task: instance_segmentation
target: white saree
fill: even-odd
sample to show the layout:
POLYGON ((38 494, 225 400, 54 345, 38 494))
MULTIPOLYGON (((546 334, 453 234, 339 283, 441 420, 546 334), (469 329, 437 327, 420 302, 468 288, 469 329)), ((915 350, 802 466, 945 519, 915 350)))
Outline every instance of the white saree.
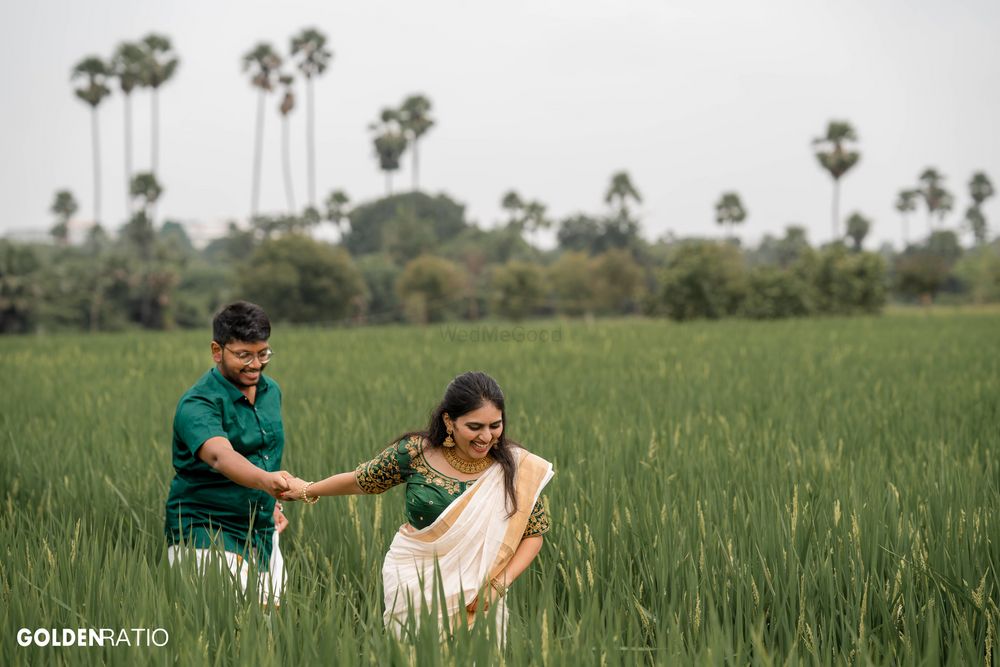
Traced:
MULTIPOLYGON (((398 636, 403 636, 410 622, 419 623, 420 614, 432 608, 448 620, 449 628, 463 620, 471 626, 473 618, 463 607, 462 601, 468 604, 491 579, 503 571, 520 542, 529 517, 542 490, 554 474, 551 463, 522 449, 517 449, 515 482, 516 512, 508 519, 501 465, 494 465, 444 510, 432 524, 418 531, 405 523, 395 535, 384 561, 383 576, 385 603, 384 624, 398 636)), ((503 599, 498 599, 495 610, 498 637, 502 640, 506 628, 507 610, 503 599)))

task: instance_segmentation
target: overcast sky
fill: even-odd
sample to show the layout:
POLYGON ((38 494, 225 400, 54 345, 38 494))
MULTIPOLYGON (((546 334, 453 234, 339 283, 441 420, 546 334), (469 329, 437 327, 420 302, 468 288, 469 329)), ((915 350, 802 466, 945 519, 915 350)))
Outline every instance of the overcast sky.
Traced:
MULTIPOLYGON (((984 170, 1000 186, 1000 3, 990 0, 953 2, 844 0, 708 1, 440 2, 220 1, 43 0, 0 5, 0 52, 4 97, 0 110, 0 177, 3 208, 0 233, 51 226, 48 208, 55 190, 69 187, 81 203, 80 219, 93 216, 89 108, 74 97, 68 75, 74 63, 90 53, 108 57, 117 43, 156 31, 170 36, 182 61, 176 77, 161 89, 161 218, 217 223, 249 214, 256 95, 240 67, 241 55, 263 39, 287 54, 291 34, 312 25, 327 34, 335 58, 316 88, 318 191, 344 188, 356 203, 385 194, 367 127, 382 108, 418 91, 431 98, 437 125, 421 143, 422 189, 445 192, 467 206, 469 219, 488 227, 500 219, 499 197, 510 188, 547 204, 553 216, 604 210, 603 195, 612 172, 627 169, 644 198, 641 210, 643 235, 719 235, 712 207, 723 190, 738 190, 750 213, 739 234, 752 242, 791 223, 804 224, 815 243, 830 239, 831 178, 816 163, 810 143, 831 119, 848 119, 859 132, 862 160, 843 180, 842 213, 859 210, 875 220, 871 245, 901 237, 894 195, 930 164, 942 171, 957 200, 948 224, 957 226, 969 201, 967 183, 973 170, 984 170)), ((117 93, 99 107, 103 169, 103 220, 114 229, 125 220, 122 100, 117 93)), ((267 103, 261 210, 279 212, 285 208, 280 161, 280 125, 275 94, 267 103)), ((298 202, 306 198, 304 95, 292 121, 292 161, 298 202)), ((141 91, 134 96, 135 168, 149 166, 149 100, 141 91)), ((995 197, 985 208, 994 234, 1000 225, 1000 205, 995 197)), ((409 158, 395 179, 398 190, 409 187, 409 158)), ((917 215, 910 228, 925 233, 924 215, 917 215)))

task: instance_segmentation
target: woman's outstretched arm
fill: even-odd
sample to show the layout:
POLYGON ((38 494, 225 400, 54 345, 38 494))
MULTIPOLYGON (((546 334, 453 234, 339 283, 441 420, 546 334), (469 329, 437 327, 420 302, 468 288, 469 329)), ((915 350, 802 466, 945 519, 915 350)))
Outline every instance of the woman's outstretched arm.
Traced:
POLYGON ((319 481, 310 484, 298 478, 288 479, 289 490, 281 494, 281 499, 289 501, 303 501, 303 489, 308 484, 306 495, 310 499, 314 497, 352 495, 366 493, 357 483, 357 471, 350 471, 336 474, 319 481))
POLYGON ((325 479, 309 484, 305 494, 307 498, 303 497, 303 487, 309 483, 297 478, 288 479, 288 492, 280 497, 283 499, 300 501, 321 496, 334 496, 381 493, 404 481, 400 468, 396 444, 387 447, 372 460, 360 465, 356 470, 333 475, 325 479))

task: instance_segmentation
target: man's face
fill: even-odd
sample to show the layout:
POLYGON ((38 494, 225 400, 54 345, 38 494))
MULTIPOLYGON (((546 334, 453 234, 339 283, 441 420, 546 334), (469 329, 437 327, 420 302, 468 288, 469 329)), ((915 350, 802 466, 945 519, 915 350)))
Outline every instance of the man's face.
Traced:
POLYGON ((223 345, 213 340, 212 345, 213 358, 220 372, 227 379, 238 387, 249 387, 257 385, 266 362, 262 363, 259 355, 270 349, 267 341, 247 342, 231 341, 223 345))

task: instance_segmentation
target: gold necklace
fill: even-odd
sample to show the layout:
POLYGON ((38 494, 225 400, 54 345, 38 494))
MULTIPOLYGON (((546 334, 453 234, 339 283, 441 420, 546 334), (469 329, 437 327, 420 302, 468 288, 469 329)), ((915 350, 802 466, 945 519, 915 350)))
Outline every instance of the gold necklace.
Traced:
POLYGON ((459 457, 454 451, 454 448, 443 448, 444 458, 454 469, 466 474, 477 474, 483 472, 494 463, 494 459, 489 456, 477 461, 468 461, 459 457))

